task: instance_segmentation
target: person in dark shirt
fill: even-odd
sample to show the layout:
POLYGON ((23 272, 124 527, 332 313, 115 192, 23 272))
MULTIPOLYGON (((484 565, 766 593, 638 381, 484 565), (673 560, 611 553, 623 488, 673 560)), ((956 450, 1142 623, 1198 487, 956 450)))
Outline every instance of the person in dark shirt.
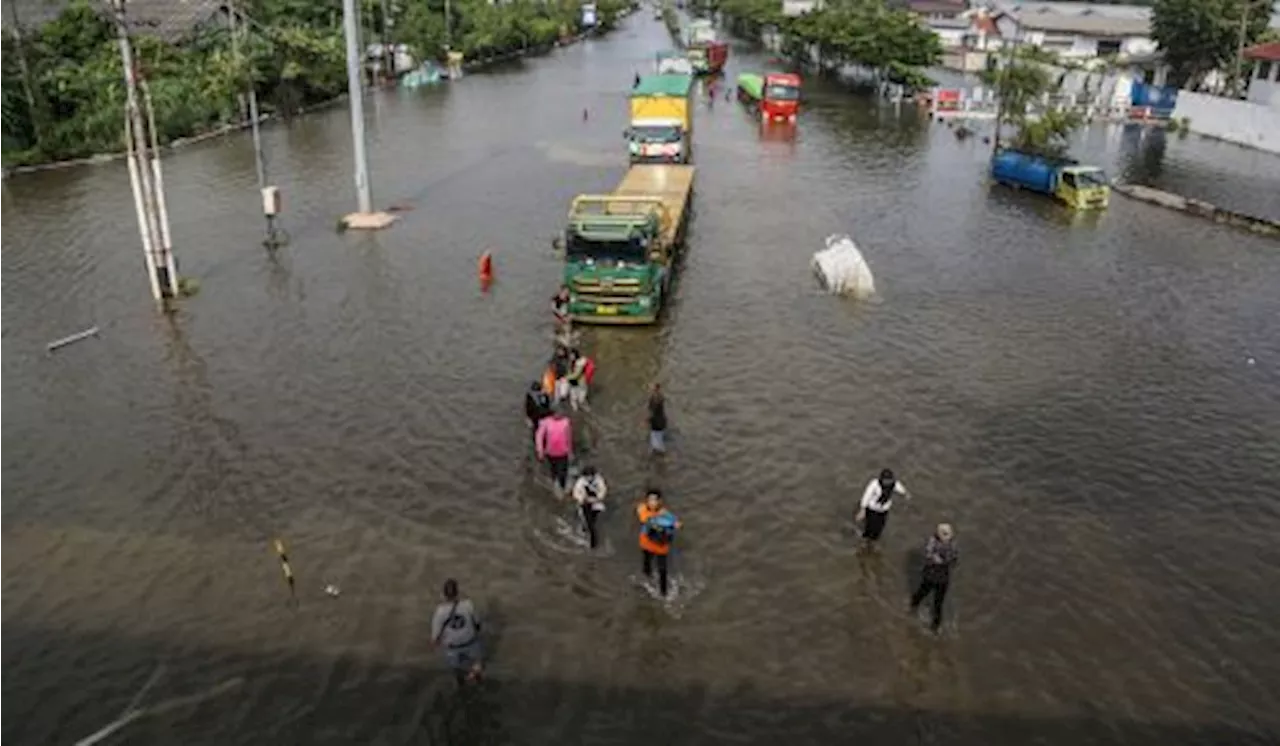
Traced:
POLYGON ((551 403, 550 398, 543 390, 542 383, 533 380, 526 394, 525 405, 526 418, 529 422, 531 431, 531 439, 535 435, 540 421, 550 413, 551 403))
POLYGON ((668 425, 665 409, 665 399, 660 384, 655 382, 652 386, 648 404, 649 445, 652 453, 665 453, 665 435, 668 425))
POLYGON ((925 562, 920 583, 911 598, 910 609, 914 613, 925 599, 932 593, 932 630, 936 633, 940 631, 943 613, 943 606, 949 585, 950 574, 958 562, 958 552, 951 524, 941 523, 927 542, 925 550, 925 562))

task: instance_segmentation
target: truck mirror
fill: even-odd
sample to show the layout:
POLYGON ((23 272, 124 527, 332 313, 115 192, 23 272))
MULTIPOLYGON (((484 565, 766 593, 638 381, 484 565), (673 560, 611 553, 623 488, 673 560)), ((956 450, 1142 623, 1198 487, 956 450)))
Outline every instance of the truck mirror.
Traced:
POLYGON ((623 130, 622 135, 623 139, 630 139, 632 135, 632 130, 628 128, 623 130))

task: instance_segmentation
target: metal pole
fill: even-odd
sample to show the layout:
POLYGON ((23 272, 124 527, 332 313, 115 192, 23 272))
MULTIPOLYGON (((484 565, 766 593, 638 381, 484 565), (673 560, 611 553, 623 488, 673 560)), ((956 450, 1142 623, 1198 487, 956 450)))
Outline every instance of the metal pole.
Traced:
POLYGON ((451 50, 451 0, 445 0, 444 5, 444 13, 446 40, 446 49, 451 50))
POLYGON ((344 22, 346 42, 348 83, 354 157, 355 179, 358 201, 358 212, 365 213, 372 213, 372 201, 368 176, 362 93, 361 56, 359 48, 359 23, 358 12, 355 0, 343 0, 344 22))
POLYGON ((394 80, 396 76, 396 54, 391 50, 390 41, 390 12, 388 0, 381 0, 380 4, 381 20, 381 39, 383 64, 382 64, 383 81, 394 80))
POLYGON ((139 227, 149 270, 154 267, 149 279, 154 297, 157 301, 162 299, 170 283, 167 279, 163 281, 156 275, 165 264, 156 249, 160 243, 162 234, 158 220, 151 175, 152 171, 147 155, 148 145, 145 124, 139 103, 134 62, 126 22, 124 0, 114 0, 114 16, 126 86, 126 112, 128 120, 130 158, 134 160, 141 189, 142 214, 139 227))
POLYGON ((1245 47, 1250 5, 1249 1, 1245 0, 1242 4, 1242 16, 1239 33, 1237 54, 1235 68, 1235 74, 1233 83, 1234 89, 1233 93, 1238 95, 1243 92, 1242 80, 1243 56, 1245 47))

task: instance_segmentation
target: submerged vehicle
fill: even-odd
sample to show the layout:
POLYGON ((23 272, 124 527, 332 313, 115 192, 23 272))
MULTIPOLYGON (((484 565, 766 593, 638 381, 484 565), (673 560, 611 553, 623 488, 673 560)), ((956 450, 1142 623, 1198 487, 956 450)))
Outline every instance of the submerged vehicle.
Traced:
POLYGON ((611 195, 580 195, 573 200, 564 239, 565 255, 564 283, 570 290, 570 314, 574 322, 601 324, 654 324, 668 301, 686 231, 695 167, 684 165, 639 165, 632 166, 611 195))
POLYGON ((630 163, 690 163, 692 156, 693 77, 687 75, 667 74, 642 77, 630 94, 630 124, 624 134, 627 139, 630 163))
POLYGON ((1051 159, 1010 149, 1002 149, 993 157, 991 165, 991 177, 998 183, 1008 186, 1025 189, 1053 197, 1074 209, 1104 209, 1109 205, 1110 184, 1103 170, 1097 167, 1084 165, 1070 159, 1051 159))
POLYGON ((737 88, 739 100, 758 111, 761 120, 766 122, 775 121, 795 122, 799 108, 801 85, 800 75, 789 73, 767 73, 763 75, 748 73, 738 75, 737 88))

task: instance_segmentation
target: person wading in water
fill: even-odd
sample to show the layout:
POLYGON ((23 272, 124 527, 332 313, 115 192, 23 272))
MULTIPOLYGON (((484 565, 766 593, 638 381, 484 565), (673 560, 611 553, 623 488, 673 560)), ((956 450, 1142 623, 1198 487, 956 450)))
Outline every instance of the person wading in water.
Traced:
POLYGON ((652 386, 648 404, 649 445, 651 453, 658 454, 666 453, 665 439, 668 423, 665 408, 665 399, 660 384, 655 382, 652 386))
POLYGON ((443 586, 444 602, 438 605, 433 615, 431 626, 434 647, 443 649, 447 663, 454 672, 457 683, 461 686, 470 681, 479 681, 483 674, 483 647, 481 641, 481 622, 471 601, 460 596, 457 580, 448 579, 443 586))
POLYGON ((542 419, 550 414, 551 404, 550 398, 543 389, 543 383, 534 380, 526 393, 525 406, 526 417, 530 426, 530 436, 532 440, 536 438, 538 426, 542 419))
POLYGON ((925 549, 925 560, 920 583, 910 600, 910 611, 916 613, 921 603, 932 593, 932 618, 931 629, 935 634, 940 631, 942 622, 944 601, 948 590, 951 573, 958 563, 958 548, 954 540, 954 532, 950 524, 941 523, 936 527, 934 535, 928 539, 925 549))
POLYGON ((573 452, 572 423, 560 408, 556 408, 549 417, 544 418, 539 424, 535 437, 535 448, 538 461, 545 459, 549 462, 550 472, 558 494, 562 494, 567 488, 569 462, 573 452))
POLYGON ((656 564, 658 573, 658 587, 661 597, 665 599, 668 595, 668 558, 676 532, 683 524, 671 513, 664 506, 660 490, 650 488, 644 502, 637 506, 637 516, 640 523, 639 546, 642 552, 642 567, 645 577, 651 579, 654 565, 656 564))
POLYGON ((885 527, 894 496, 899 495, 910 500, 910 496, 902 484, 896 478, 892 470, 884 468, 877 479, 871 480, 865 489, 854 522, 863 524, 862 536, 864 547, 873 547, 880 537, 885 527))
POLYGON ((607 484, 594 466, 588 465, 583 468, 573 487, 572 497, 579 507, 580 516, 589 541, 590 548, 594 549, 598 547, 597 519, 605 509, 605 500, 607 493, 607 484))

